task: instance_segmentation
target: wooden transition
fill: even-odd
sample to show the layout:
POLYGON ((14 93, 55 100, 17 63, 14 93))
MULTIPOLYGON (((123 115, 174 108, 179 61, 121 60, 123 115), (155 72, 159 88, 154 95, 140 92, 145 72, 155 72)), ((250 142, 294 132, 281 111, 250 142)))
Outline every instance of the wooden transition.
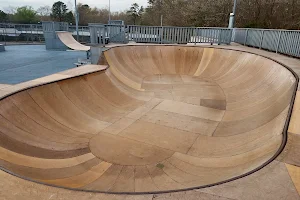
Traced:
POLYGON ((123 193, 153 192, 175 190, 205 186, 234 178, 247 173, 261 166, 268 161, 276 154, 283 142, 283 133, 296 85, 296 80, 292 73, 280 64, 260 56, 237 51, 211 48, 168 46, 129 46, 113 48, 105 52, 105 59, 101 62, 110 65, 107 70, 49 84, 26 90, 10 96, 0 101, 0 166, 11 173, 36 181, 57 186, 82 190, 123 193))
POLYGON ((56 31, 58 38, 59 36, 59 38, 65 45, 71 49, 81 51, 89 51, 91 47, 83 45, 75 40, 72 34, 72 33, 65 31, 58 31, 57 33, 56 31))

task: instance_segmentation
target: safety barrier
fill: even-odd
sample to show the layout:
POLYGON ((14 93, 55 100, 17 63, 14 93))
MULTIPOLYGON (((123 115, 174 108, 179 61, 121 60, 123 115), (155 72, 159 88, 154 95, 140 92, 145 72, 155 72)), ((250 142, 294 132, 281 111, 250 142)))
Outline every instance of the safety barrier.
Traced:
POLYGON ((219 44, 230 44, 232 35, 232 30, 225 28, 202 28, 186 27, 152 26, 128 26, 128 34, 129 40, 132 40, 136 42, 149 43, 172 44, 202 43, 219 44))
MULTIPOLYGON (((88 26, 80 26, 78 28, 78 32, 79 36, 78 38, 79 42, 86 43, 90 43, 90 31, 88 26)), ((77 36, 76 26, 72 25, 70 25, 68 29, 68 31, 72 33, 72 34, 75 38, 76 39, 77 39, 76 34, 77 36)))
POLYGON ((240 44, 267 50, 288 55, 295 57, 300 57, 300 31, 290 30, 265 29, 234 29, 233 34, 233 41, 240 44))
MULTIPOLYGON (((128 41, 133 41, 143 43, 170 44, 184 44, 191 43, 196 44, 200 43, 217 44, 230 44, 232 41, 240 44, 267 50, 296 57, 300 57, 300 31, 271 29, 245 29, 241 28, 231 29, 224 28, 184 27, 160 26, 138 26, 132 25, 126 26, 122 24, 89 24, 89 26, 79 26, 79 41, 82 42, 94 44, 103 44, 108 41, 116 43, 128 43, 128 41)), ((71 31, 75 37, 76 35, 76 27, 64 22, 43 22, 43 24, 14 24, 0 23, 0 41, 23 41, 32 42, 37 41, 41 42, 46 40, 47 49, 62 47, 57 40, 55 31, 71 31), (53 40, 57 44, 52 46, 53 40), (47 38, 49 39, 47 43, 47 38)))
POLYGON ((43 31, 42 24, 18 24, 4 23, 0 23, 0 42, 5 42, 3 43, 10 42, 25 42, 29 43, 34 42, 40 42, 44 41, 43 31))
POLYGON ((201 28, 187 27, 147 26, 127 26, 127 28, 123 25, 116 25, 94 24, 89 24, 91 39, 91 44, 103 44, 103 38, 109 38, 109 42, 122 43, 126 43, 129 41, 134 41, 140 43, 173 44, 202 43, 217 44, 230 44, 232 35, 232 30, 224 28, 201 28))
POLYGON ((127 35, 126 32, 125 25, 102 24, 98 24, 92 23, 93 24, 89 24, 90 36, 91 45, 92 44, 104 44, 104 42, 108 41, 116 43, 127 43, 128 41, 126 35, 127 35))

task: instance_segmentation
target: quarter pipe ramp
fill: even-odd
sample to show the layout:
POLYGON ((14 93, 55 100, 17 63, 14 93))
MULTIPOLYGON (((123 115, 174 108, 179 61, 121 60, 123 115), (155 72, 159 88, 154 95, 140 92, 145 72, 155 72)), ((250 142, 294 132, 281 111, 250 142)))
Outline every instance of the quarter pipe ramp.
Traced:
POLYGON ((70 32, 62 31, 58 31, 57 33, 56 31, 58 38, 59 36, 59 38, 65 45, 71 49, 81 51, 89 51, 91 47, 83 45, 76 41, 70 32))

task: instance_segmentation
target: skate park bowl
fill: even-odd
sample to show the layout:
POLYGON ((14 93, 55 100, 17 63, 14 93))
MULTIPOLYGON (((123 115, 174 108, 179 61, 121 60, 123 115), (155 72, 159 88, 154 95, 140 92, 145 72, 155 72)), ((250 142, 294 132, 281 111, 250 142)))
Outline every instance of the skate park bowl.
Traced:
POLYGON ((99 64, 109 66, 105 70, 50 83, 19 91, 4 98, 0 102, 0 168, 14 175, 28 180, 48 185, 70 189, 87 191, 129 194, 168 192, 207 187, 244 177, 262 168, 275 159, 283 149, 286 142, 287 130, 298 81, 294 74, 286 67, 265 57, 245 52, 218 48, 178 46, 142 45, 138 46, 121 46, 108 49, 101 57, 99 64))

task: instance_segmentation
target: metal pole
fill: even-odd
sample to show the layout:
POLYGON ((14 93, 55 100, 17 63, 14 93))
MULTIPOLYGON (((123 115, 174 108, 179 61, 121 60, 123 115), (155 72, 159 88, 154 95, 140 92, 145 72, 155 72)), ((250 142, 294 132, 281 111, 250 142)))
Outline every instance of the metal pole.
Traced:
POLYGON ((111 1, 109 0, 109 23, 111 20, 111 1))
POLYGON ((264 39, 264 35, 265 31, 263 30, 262 30, 260 42, 260 47, 258 48, 262 49, 262 47, 264 39))
POLYGON ((163 15, 161 15, 161 26, 163 26, 163 15))
POLYGON ((237 6, 237 0, 234 0, 233 13, 233 18, 232 21, 233 19, 232 23, 234 29, 235 19, 237 6))
POLYGON ((75 15, 76 27, 77 37, 76 38, 79 43, 79 31, 78 26, 79 22, 79 18, 77 4, 77 0, 75 0, 75 15))
POLYGON ((276 48, 276 53, 278 53, 279 48, 282 34, 282 30, 280 30, 279 36, 276 48))

